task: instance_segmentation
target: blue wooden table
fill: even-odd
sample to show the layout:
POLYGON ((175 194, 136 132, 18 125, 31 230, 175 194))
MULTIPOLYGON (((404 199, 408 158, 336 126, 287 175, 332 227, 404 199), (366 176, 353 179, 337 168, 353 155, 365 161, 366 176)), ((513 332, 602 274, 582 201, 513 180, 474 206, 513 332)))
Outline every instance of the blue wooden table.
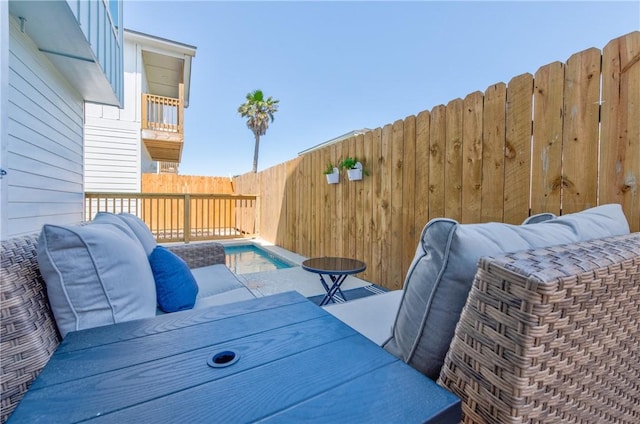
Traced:
POLYGON ((162 422, 167 423, 201 423, 280 422, 452 423, 460 420, 460 403, 456 397, 295 292, 287 293, 198 310, 173 313, 153 318, 69 333, 10 418, 10 422, 73 422, 82 421, 120 423, 162 422))

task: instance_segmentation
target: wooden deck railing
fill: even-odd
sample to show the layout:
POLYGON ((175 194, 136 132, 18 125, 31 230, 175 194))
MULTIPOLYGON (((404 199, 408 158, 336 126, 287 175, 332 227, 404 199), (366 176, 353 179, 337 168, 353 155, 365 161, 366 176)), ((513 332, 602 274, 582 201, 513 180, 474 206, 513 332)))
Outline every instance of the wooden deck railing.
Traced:
POLYGON ((85 193, 85 221, 91 221, 96 213, 102 211, 116 213, 125 212, 137 215, 148 225, 158 242, 169 242, 224 239, 256 236, 256 226, 257 195, 201 194, 128 193, 85 193))
POLYGON ((179 167, 179 163, 175 162, 160 161, 159 163, 158 161, 158 173, 163 174, 167 173, 172 174, 177 174, 178 172, 179 167))
POLYGON ((183 84, 180 84, 179 91, 179 98, 173 98, 160 96, 147 93, 142 93, 142 104, 141 123, 142 129, 147 129, 172 132, 183 133, 184 129, 183 124, 184 117, 183 84))

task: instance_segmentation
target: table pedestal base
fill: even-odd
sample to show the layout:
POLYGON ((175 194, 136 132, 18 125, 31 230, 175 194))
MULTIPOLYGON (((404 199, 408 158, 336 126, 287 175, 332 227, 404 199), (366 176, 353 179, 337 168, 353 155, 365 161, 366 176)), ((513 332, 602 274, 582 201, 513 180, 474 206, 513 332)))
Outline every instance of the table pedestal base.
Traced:
POLYGON ((335 303, 333 296, 338 292, 345 301, 347 300, 340 287, 345 280, 347 276, 346 274, 340 275, 335 275, 327 274, 332 282, 331 286, 328 285, 323 276, 323 274, 319 274, 320 280, 327 293, 321 301, 319 305, 322 306, 326 305, 330 302, 335 303))

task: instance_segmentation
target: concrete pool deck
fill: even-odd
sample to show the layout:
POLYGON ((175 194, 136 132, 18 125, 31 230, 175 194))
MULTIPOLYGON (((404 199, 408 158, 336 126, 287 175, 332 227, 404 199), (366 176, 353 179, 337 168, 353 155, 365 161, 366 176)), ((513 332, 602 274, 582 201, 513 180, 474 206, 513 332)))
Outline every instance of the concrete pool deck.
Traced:
MULTIPOLYGON (((307 258, 259 239, 243 240, 220 241, 224 245, 231 245, 254 244, 294 265, 294 267, 275 270, 237 275, 256 296, 260 297, 294 290, 307 297, 325 294, 326 292, 322 286, 318 275, 304 270, 300 265, 307 258)), ((366 286, 372 283, 349 275, 340 288, 346 290, 366 286)))

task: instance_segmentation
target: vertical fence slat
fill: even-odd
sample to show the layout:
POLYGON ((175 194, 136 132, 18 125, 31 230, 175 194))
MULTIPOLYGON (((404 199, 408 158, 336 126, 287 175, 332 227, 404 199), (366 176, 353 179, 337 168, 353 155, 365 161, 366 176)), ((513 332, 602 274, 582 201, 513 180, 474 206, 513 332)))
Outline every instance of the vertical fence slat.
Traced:
POLYGON ((393 123, 392 130, 392 134, 389 159, 390 157, 390 213, 389 217, 390 229, 390 252, 388 268, 389 272, 387 280, 387 284, 391 287, 398 289, 402 287, 403 268, 403 256, 404 252, 403 241, 404 237, 403 218, 404 201, 403 190, 403 177, 404 165, 403 161, 404 139, 404 121, 398 120, 393 123))
POLYGON ((504 214, 504 221, 508 223, 519 224, 529 216, 530 175, 531 171, 531 150, 533 94, 533 76, 529 74, 524 74, 513 78, 509 83, 507 91, 506 130, 505 161, 504 214), (510 183, 517 180, 516 184, 510 183))
POLYGON ((563 98, 564 64, 556 61, 539 69, 534 76, 534 104, 533 135, 532 174, 531 214, 550 212, 560 215, 561 210, 562 142, 563 98))
POLYGON ((379 165, 378 169, 380 175, 379 179, 380 189, 378 213, 379 211, 378 220, 379 225, 376 237, 379 251, 378 255, 378 265, 380 269, 379 279, 388 287, 392 287, 389 282, 391 277, 389 270, 389 264, 393 261, 390 242, 391 226, 391 207, 390 203, 391 189, 391 172, 392 145, 393 129, 391 124, 387 124, 382 129, 380 141, 380 149, 378 159, 379 165))
POLYGON ((429 143, 430 143, 429 150, 430 154, 429 159, 429 220, 436 218, 443 217, 445 213, 444 197, 445 175, 445 168, 444 164, 446 132, 446 109, 442 104, 434 108, 431 112, 431 119, 429 143))
MULTIPOLYGON (((355 220, 353 215, 355 194, 356 190, 354 182, 350 182, 347 177, 341 188, 343 192, 341 196, 342 200, 341 217, 339 221, 342 225, 341 237, 337 240, 340 247, 340 256, 354 256, 353 243, 353 239, 355 236, 355 220)), ((354 137, 350 137, 342 143, 343 149, 342 158, 355 156, 354 137)))
POLYGON ((415 179, 416 195, 414 208, 415 212, 415 228, 416 230, 414 248, 418 241, 421 229, 425 226, 429 218, 428 210, 429 206, 429 144, 430 122, 431 119, 429 111, 423 111, 417 115, 416 122, 416 143, 415 154, 416 158, 415 179))
MULTIPOLYGON (((356 195, 354 215, 356 219, 355 240, 354 238, 356 257, 365 260, 364 244, 365 222, 364 214, 365 192, 365 188, 369 181, 369 177, 363 174, 363 180, 359 182, 355 185, 356 189, 356 195)), ((370 160, 364 153, 364 134, 358 134, 355 139, 355 154, 358 159, 362 161, 364 168, 368 169, 370 160)))
POLYGON ((418 185, 416 183, 416 168, 418 165, 416 161, 416 117, 412 115, 405 118, 404 123, 403 171, 402 176, 402 204, 401 208, 402 214, 402 265, 399 280, 400 286, 402 286, 405 274, 409 267, 414 255, 417 239, 416 235, 415 218, 416 197, 418 185))
POLYGON ((377 172, 376 167, 376 163, 373 142, 373 131, 367 131, 363 136, 363 155, 366 159, 367 164, 366 168, 368 169, 370 175, 364 180, 363 207, 363 252, 362 256, 364 261, 368 264, 367 269, 363 275, 364 278, 370 278, 373 258, 372 247, 373 237, 375 230, 372 217, 373 211, 373 193, 374 183, 373 176, 377 172))
POLYGON ((640 62, 638 58, 640 54, 640 32, 635 32, 627 36, 613 40, 604 47, 602 61, 603 67, 602 112, 600 177, 599 186, 600 203, 616 203, 621 204, 629 222, 632 231, 640 231, 640 118, 640 62))
MULTIPOLYGON (((328 190, 332 185, 327 183, 324 174, 320 177, 319 172, 314 172, 313 176, 316 180, 321 179, 317 184, 316 192, 312 199, 315 215, 315 219, 312 231, 310 256, 326 256, 326 251, 325 244, 327 237, 324 236, 324 231, 327 227, 325 223, 329 222, 326 217, 326 213, 328 198, 328 190)), ((316 166, 318 170, 326 168, 330 162, 335 166, 335 161, 333 161, 330 155, 331 148, 325 148, 320 150, 318 154, 314 155, 316 159, 316 166)))
POLYGON ((590 49, 571 56, 566 63, 564 91, 563 166, 562 208, 563 214, 576 212, 597 205, 597 187, 599 128, 600 74, 601 54, 598 49, 590 49))
POLYGON ((381 181, 382 176, 381 167, 381 146, 382 128, 377 128, 371 131, 371 159, 370 167, 371 191, 371 221, 369 225, 371 233, 369 240, 371 244, 371 259, 368 263, 366 274, 370 281, 382 281, 380 274, 381 270, 379 265, 381 261, 380 235, 381 197, 382 182, 381 181))
POLYGON ((446 119, 445 166, 445 208, 444 212, 445 216, 459 221, 461 220, 462 198, 462 151, 463 147, 462 143, 463 125, 463 99, 455 99, 447 104, 446 119))
POLYGON ((482 194, 482 163, 483 141, 482 137, 483 129, 483 119, 484 97, 482 92, 477 91, 466 96, 464 100, 463 109, 463 162, 462 177, 463 181, 462 194, 462 202, 461 223, 473 223, 480 222, 481 218, 482 194))
MULTIPOLYGON (((345 184, 344 183, 331 186, 329 190, 329 202, 326 209, 329 215, 331 232, 330 233, 330 239, 327 248, 327 255, 329 256, 342 254, 342 248, 341 243, 338 247, 338 241, 342 242, 343 233, 342 208, 343 195, 342 191, 345 184)), ((334 155, 336 162, 339 161, 343 154, 343 144, 333 145, 334 155)), ((345 174, 340 177, 345 179, 345 174)))
POLYGON ((497 83, 485 90, 483 129, 484 127, 483 156, 481 215, 481 221, 502 221, 504 217, 504 163, 506 116, 506 83, 497 83))

